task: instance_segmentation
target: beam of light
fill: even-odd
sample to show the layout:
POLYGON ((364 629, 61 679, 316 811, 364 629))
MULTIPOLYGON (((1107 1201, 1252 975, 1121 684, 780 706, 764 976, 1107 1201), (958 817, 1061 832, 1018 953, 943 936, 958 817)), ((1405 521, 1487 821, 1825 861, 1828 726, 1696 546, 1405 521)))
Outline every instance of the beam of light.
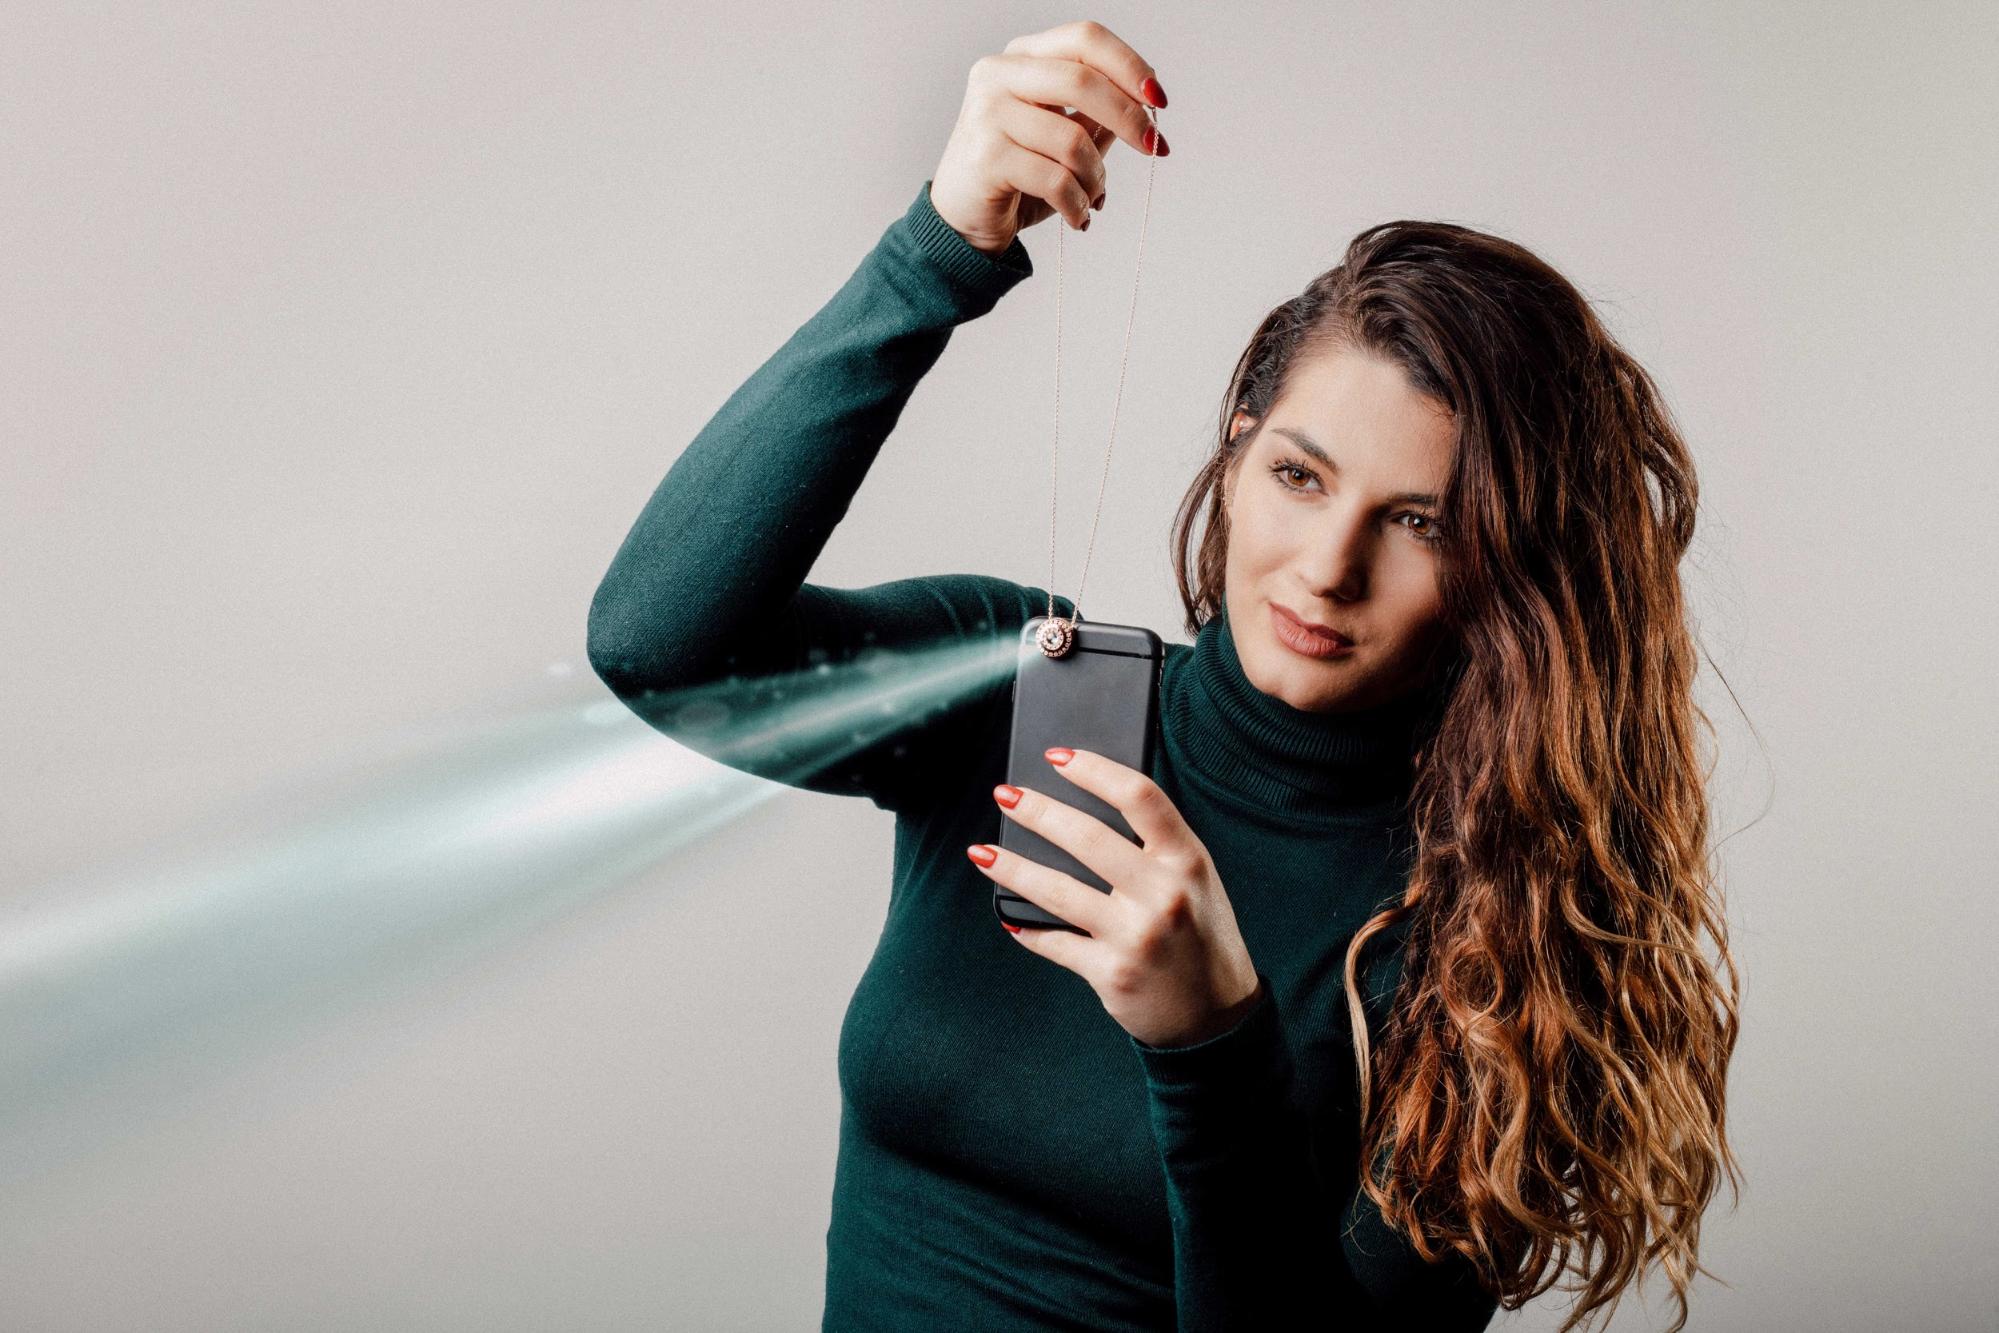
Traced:
POLYGON ((145 1131, 163 1109, 233 1067, 351 1009, 447 976, 475 955, 528 934, 624 884, 773 796, 798 775, 815 773, 990 685, 1013 665, 1014 643, 987 639, 907 652, 870 648, 849 662, 638 697, 631 705, 602 696, 513 711, 497 719, 429 728, 419 746, 340 784, 213 820, 177 847, 13 897, 0 944, 0 1191, 22 1185, 145 1131))

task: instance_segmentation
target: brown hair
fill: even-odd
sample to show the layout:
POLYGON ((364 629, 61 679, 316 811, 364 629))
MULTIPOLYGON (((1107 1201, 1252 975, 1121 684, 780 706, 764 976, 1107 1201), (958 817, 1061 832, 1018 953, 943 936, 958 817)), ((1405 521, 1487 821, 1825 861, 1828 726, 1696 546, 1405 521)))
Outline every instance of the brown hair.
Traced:
POLYGON ((1684 1327, 1703 1211, 1724 1172, 1739 1195, 1738 1166, 1726 1140, 1724 1079, 1738 1033, 1739 978, 1708 853, 1708 810, 1695 728, 1714 729, 1691 695, 1698 660, 1677 566, 1692 539, 1698 490, 1690 455, 1650 376, 1613 339, 1575 286, 1521 245, 1452 223, 1402 220, 1373 225, 1352 239, 1341 262, 1265 317, 1239 359, 1222 407, 1218 445, 1182 501, 1174 523, 1175 568, 1191 631, 1219 611, 1228 537, 1224 489, 1301 359, 1341 346, 1386 359, 1457 418, 1456 458, 1440 506, 1441 595, 1450 655, 1425 724, 1408 812, 1415 856, 1404 894, 1358 930, 1346 953, 1345 983, 1359 1072, 1361 1183, 1387 1220, 1432 1261, 1453 1249, 1471 1258, 1504 1308, 1516 1309, 1573 1269, 1579 1298, 1563 1333, 1602 1307, 1606 1323, 1630 1281, 1653 1263, 1666 1270, 1684 1327), (1401 980, 1372 1057, 1355 962, 1369 938, 1403 939, 1401 980), (1189 535, 1205 501, 1207 524, 1196 552, 1189 535), (1236 411, 1256 422, 1230 440, 1236 411))

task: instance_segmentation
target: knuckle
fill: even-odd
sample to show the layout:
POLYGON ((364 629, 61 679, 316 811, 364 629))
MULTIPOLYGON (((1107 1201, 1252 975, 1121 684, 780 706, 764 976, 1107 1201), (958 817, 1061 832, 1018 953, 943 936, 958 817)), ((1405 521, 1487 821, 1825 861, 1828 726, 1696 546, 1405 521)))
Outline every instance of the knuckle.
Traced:
POLYGON ((1182 928, 1175 917, 1162 908, 1147 915, 1133 935, 1134 954, 1155 966, 1169 955, 1173 942, 1182 928))
POLYGON ((1094 143, 1089 133, 1079 122, 1072 120, 1069 123, 1067 153, 1073 166, 1081 167, 1087 163, 1088 156, 1094 149, 1094 143))

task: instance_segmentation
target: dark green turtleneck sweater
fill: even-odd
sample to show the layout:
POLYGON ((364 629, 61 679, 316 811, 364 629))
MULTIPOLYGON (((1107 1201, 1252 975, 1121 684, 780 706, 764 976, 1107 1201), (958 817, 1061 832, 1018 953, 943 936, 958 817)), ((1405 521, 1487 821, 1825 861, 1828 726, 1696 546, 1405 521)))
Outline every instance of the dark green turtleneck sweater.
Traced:
MULTIPOLYGON (((1192 646, 1169 642, 1161 674, 1156 778, 1211 853, 1262 981, 1264 999, 1229 1031, 1188 1048, 1149 1048, 1118 1028, 1084 980, 1015 944, 992 913, 992 884, 964 855, 967 844, 999 841, 1003 818, 990 790, 1005 778, 1012 647, 1025 620, 1047 609, 1047 591, 980 574, 933 575, 844 590, 804 582, 911 395, 958 325, 982 314, 1034 270, 1019 239, 997 258, 973 248, 931 208, 927 182, 842 288, 736 391, 667 471, 620 548, 590 606, 589 657, 603 681, 658 730, 729 764, 810 790, 865 797, 896 815, 893 880, 883 932, 846 1012, 837 1057, 843 1104, 827 1251, 825 1329, 1483 1329, 1496 1307, 1459 1263, 1423 1264, 1358 1191, 1354 1064, 1341 977, 1346 943, 1379 903, 1399 895, 1410 862, 1404 821, 1416 714, 1406 702, 1356 714, 1308 714, 1256 689, 1242 673, 1225 616, 1208 621, 1192 646), (981 643, 996 646, 1006 671, 885 731, 806 740, 806 752, 719 745, 717 699, 778 701, 842 664, 981 643)), ((1399 940, 1376 938, 1363 961, 1372 1032, 1399 976, 1399 940)))

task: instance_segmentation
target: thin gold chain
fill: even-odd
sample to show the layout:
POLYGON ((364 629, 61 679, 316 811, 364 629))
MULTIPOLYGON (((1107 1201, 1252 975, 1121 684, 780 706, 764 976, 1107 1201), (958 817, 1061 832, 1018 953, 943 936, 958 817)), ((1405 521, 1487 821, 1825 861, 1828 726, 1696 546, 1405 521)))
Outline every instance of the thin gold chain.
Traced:
MULTIPOLYGON (((1144 245, 1158 155, 1155 150, 1151 156, 1146 195, 1137 247, 1132 298, 1110 424, 1110 436, 1082 573, 1073 602, 1077 612, 1076 619, 1081 619, 1081 595, 1094 547, 1094 539, 1108 477, 1135 316, 1144 245)), ((1062 283, 1065 223, 1058 218, 1058 265, 1056 303, 1055 414, 1055 465, 1051 488, 1050 560, 1048 619, 1055 619, 1056 503, 1056 482, 1059 478, 1059 452, 1062 283)), ((1146 106, 1148 122, 1152 129, 1156 151, 1158 110, 1146 106)))

